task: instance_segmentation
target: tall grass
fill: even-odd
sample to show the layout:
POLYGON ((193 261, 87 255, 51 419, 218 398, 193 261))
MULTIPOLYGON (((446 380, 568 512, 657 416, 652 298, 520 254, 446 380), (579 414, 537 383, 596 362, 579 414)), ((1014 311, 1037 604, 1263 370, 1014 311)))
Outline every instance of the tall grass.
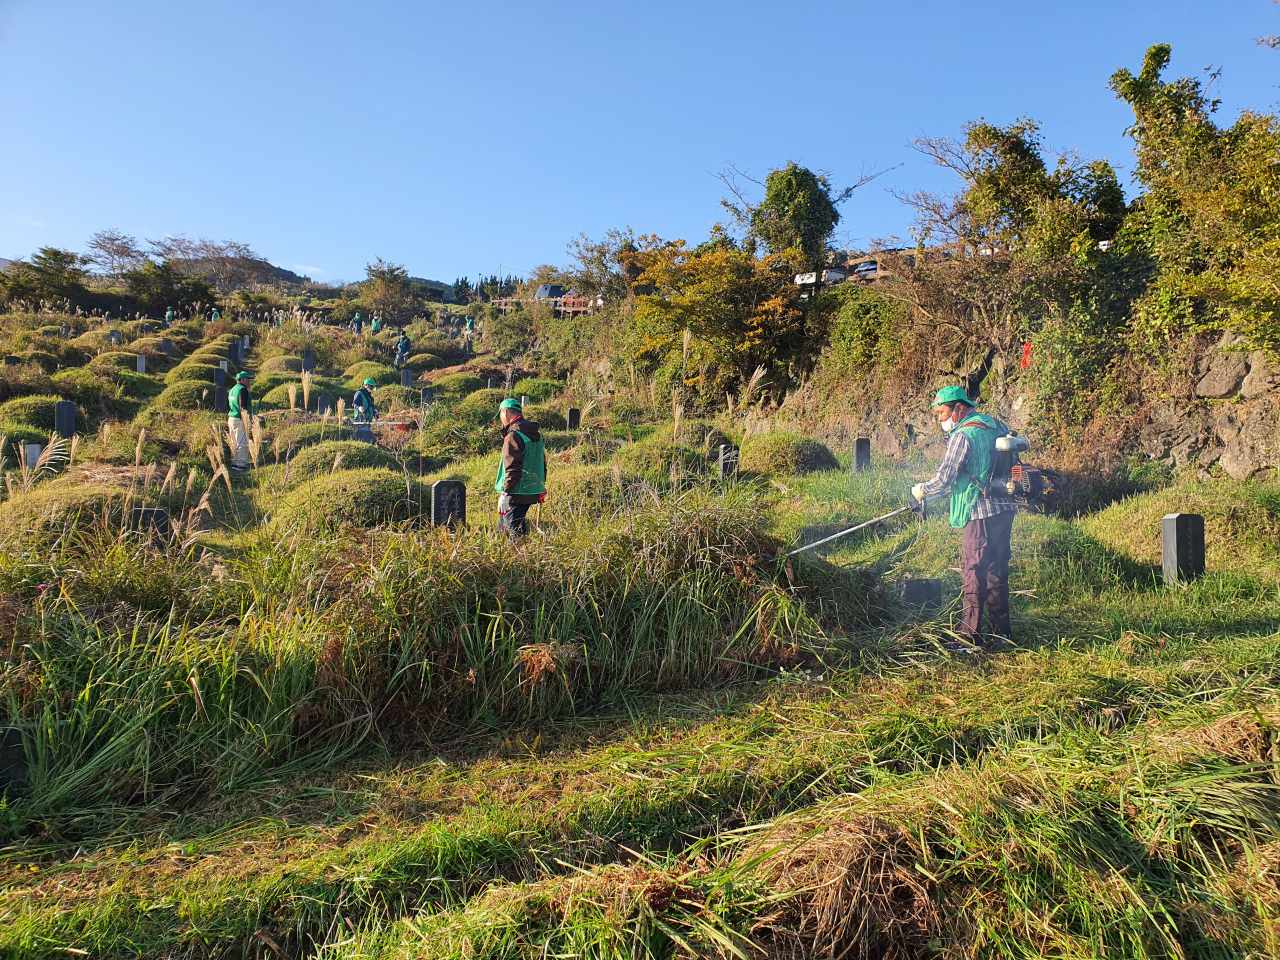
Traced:
MULTIPOLYGON (((828 651, 831 642, 800 596, 804 585, 775 581, 768 559, 773 548, 744 496, 699 493, 602 527, 567 526, 516 551, 490 535, 400 534, 370 539, 266 538, 231 568, 227 580, 209 584, 193 555, 168 558, 171 580, 149 571, 155 606, 180 593, 167 614, 126 613, 124 620, 96 616, 73 597, 41 597, 18 671, 35 671, 42 679, 7 699, 6 720, 21 727, 33 763, 29 794, 12 805, 13 826, 110 802, 169 799, 214 785, 229 789, 290 762, 326 763, 372 739, 390 741, 575 712, 623 691, 723 683, 828 651)), ((116 550, 107 540, 94 557, 101 570, 139 563, 136 551, 116 550)), ((857 597, 845 599, 844 613, 857 609, 857 597)))

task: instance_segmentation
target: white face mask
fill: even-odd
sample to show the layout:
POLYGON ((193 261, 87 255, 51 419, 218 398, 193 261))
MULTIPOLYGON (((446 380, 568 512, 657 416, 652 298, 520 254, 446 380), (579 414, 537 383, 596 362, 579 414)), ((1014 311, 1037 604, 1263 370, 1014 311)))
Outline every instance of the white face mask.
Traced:
POLYGON ((954 419, 947 419, 941 423, 941 428, 943 432, 949 434, 956 426, 954 419))

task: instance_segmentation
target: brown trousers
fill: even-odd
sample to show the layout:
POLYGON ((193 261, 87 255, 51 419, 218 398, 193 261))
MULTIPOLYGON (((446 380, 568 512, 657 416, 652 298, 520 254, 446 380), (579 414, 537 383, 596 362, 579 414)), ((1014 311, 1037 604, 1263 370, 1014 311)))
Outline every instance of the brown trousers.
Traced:
POLYGON ((1016 512, 1007 511, 985 519, 973 519, 964 526, 962 546, 963 608, 959 631, 967 641, 978 645, 993 637, 1012 640, 1009 607, 1009 570, 1012 526, 1016 512))

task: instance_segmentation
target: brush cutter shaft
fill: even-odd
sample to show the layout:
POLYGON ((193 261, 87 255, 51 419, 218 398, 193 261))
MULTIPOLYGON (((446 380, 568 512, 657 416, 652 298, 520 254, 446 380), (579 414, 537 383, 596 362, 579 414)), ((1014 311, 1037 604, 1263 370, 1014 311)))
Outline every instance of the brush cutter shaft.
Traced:
POLYGON ((914 509, 910 506, 904 506, 879 517, 864 522, 826 537, 822 539, 788 552, 785 556, 791 556, 803 552, 887 520, 914 509))

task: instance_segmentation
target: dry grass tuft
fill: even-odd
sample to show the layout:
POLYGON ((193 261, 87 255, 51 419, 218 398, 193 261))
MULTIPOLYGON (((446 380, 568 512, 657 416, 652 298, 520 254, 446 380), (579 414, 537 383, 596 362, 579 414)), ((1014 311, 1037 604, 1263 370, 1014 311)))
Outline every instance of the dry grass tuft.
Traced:
POLYGON ((938 933, 942 922, 929 883, 917 867, 922 857, 916 841, 901 828, 861 815, 814 832, 789 835, 785 826, 754 844, 747 855, 761 858, 760 873, 770 886, 798 894, 787 899, 777 915, 768 917, 755 929, 772 943, 771 957, 879 960, 883 958, 912 958, 925 955, 927 942, 938 933))

